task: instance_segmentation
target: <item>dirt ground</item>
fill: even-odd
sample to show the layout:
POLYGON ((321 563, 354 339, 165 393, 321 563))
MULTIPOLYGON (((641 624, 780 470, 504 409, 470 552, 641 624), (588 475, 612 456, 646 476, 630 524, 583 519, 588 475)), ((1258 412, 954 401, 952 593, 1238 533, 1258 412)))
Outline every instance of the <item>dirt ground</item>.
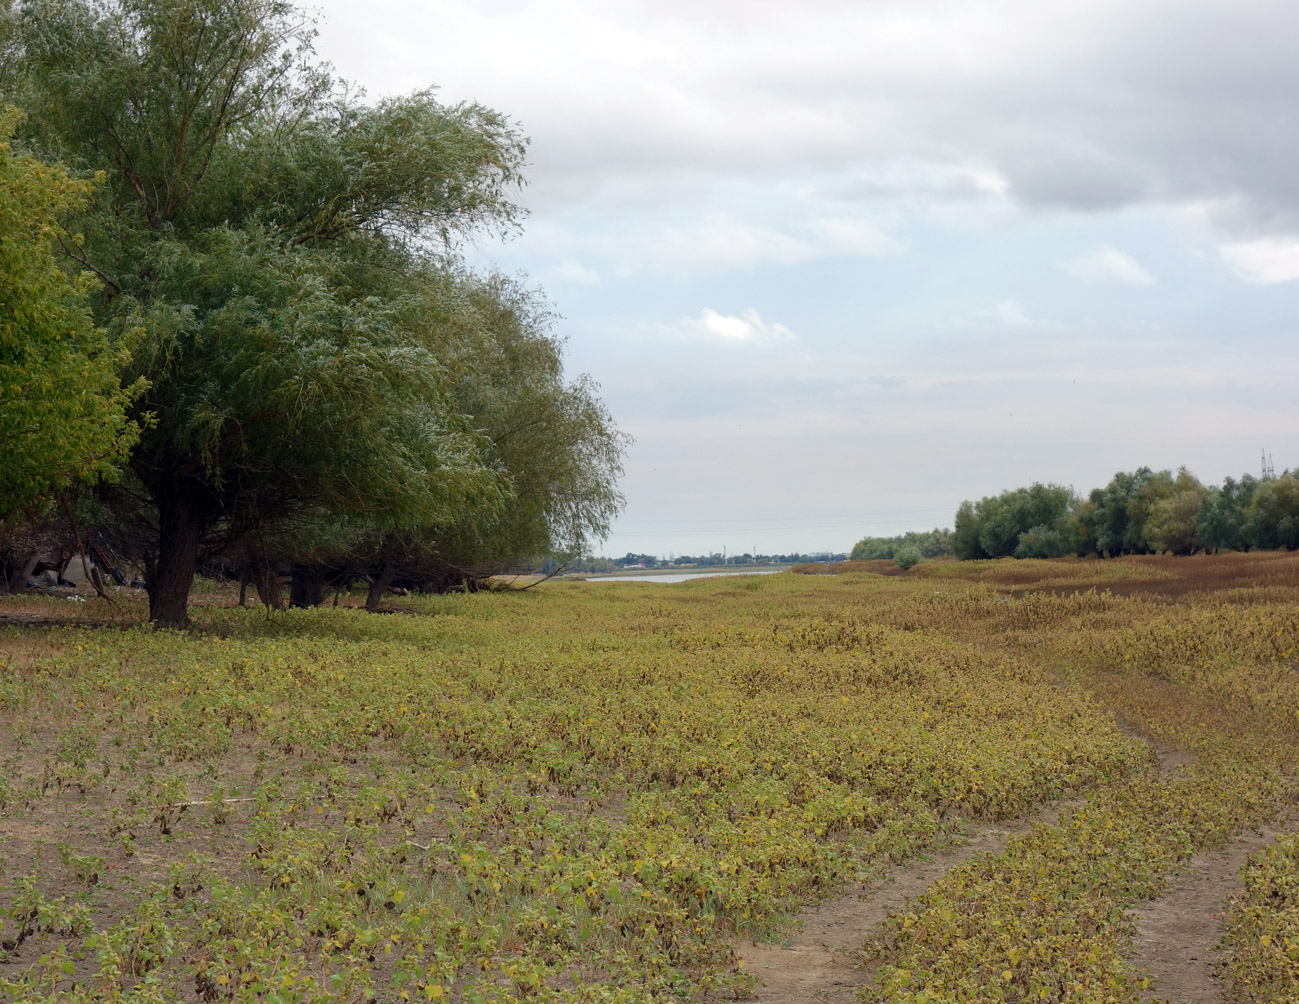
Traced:
POLYGON ((1146 968, 1157 981, 1156 1001, 1172 1004, 1214 1004, 1222 1000, 1222 982, 1218 977, 1220 928, 1228 898, 1242 890, 1241 870, 1248 856, 1271 843, 1294 826, 1292 822, 1281 821, 1245 835, 1225 848, 1195 857, 1183 877, 1161 898, 1144 902, 1130 912, 1138 921, 1139 933, 1135 943, 1136 952, 1131 961, 1135 968, 1146 968))
POLYGON ((1011 837, 1041 823, 1054 824, 1063 810, 1076 803, 1065 801, 1019 819, 973 826, 966 841, 895 868, 878 883, 854 889, 809 911, 800 918, 801 928, 786 945, 748 943, 736 949, 746 969, 755 975, 759 982, 756 1000, 778 1004, 849 1004, 856 1001, 856 990, 870 981, 872 973, 855 965, 848 952, 860 947, 867 933, 926 890, 931 883, 954 868, 979 855, 995 856, 1003 851, 1011 837))
MULTIPOLYGON (((786 945, 746 943, 737 950, 744 966, 760 981, 755 999, 764 1004, 854 1004, 857 990, 871 981, 872 973, 855 965, 849 953, 861 945, 869 931, 921 894, 938 878, 977 855, 1000 855, 1012 836, 1040 823, 1052 825, 1072 803, 1062 803, 1017 820, 973 828, 967 841, 897 868, 881 882, 852 890, 803 914, 800 927, 786 945)), ((1294 826, 1293 819, 1281 819, 1218 850, 1192 858, 1184 874, 1163 897, 1142 903, 1131 911, 1139 926, 1132 965, 1156 977, 1159 994, 1151 1000, 1173 1004, 1215 1004, 1223 1000, 1218 975, 1220 926, 1228 898, 1242 888, 1240 872, 1246 858, 1294 826)), ((1193 755, 1142 736, 1158 755, 1160 772, 1166 774, 1195 762, 1193 755)), ((1118 723, 1126 735, 1141 735, 1123 720, 1118 723)))

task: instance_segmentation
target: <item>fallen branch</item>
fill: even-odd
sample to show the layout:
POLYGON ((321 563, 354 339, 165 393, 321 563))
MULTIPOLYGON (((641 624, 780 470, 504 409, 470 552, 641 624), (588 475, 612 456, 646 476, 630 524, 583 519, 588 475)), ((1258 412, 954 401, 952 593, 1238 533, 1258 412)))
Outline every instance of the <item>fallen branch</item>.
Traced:
POLYGON ((80 533, 69 503, 65 493, 60 492, 60 498, 68 518, 76 540, 83 565, 83 571, 98 595, 108 601, 110 605, 115 605, 113 600, 102 587, 97 575, 97 569, 92 568, 83 545, 80 533))
POLYGON ((200 800, 177 803, 173 803, 162 806, 165 809, 179 809, 216 804, 241 803, 257 801, 257 797, 238 797, 236 798, 225 798, 218 800, 200 800))
MULTIPOLYGON (((513 591, 526 591, 546 581, 551 578, 564 572, 568 566, 568 562, 558 566, 554 571, 531 583, 513 591)), ((516 574, 515 580, 516 582, 518 577, 516 574)))
MULTIPOLYGON (((199 800, 168 804, 161 807, 163 809, 179 809, 217 804, 225 804, 254 802, 258 800, 258 796, 242 797, 225 798, 217 800, 199 800)), ((307 797, 314 800, 326 798, 331 796, 321 794, 307 797)))

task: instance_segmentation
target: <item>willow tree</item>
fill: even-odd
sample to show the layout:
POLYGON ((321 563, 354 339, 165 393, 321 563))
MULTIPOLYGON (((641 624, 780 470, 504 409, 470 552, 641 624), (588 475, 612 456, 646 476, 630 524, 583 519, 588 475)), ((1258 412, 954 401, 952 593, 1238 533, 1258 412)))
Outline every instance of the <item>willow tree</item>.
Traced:
POLYGON ((476 437, 480 465, 495 473, 498 505, 462 506, 432 521, 362 530, 355 519, 346 524, 301 522, 290 540, 281 542, 282 554, 295 554, 293 603, 304 605, 321 602, 326 581, 345 581, 350 574, 364 574, 371 580, 371 607, 394 579, 434 590, 464 584, 535 558, 580 555, 605 536, 623 500, 616 486, 627 438, 618 431, 589 377, 566 378, 563 369, 562 342, 552 334, 553 316, 544 298, 518 281, 497 275, 480 277, 446 261, 427 269, 417 297, 403 305, 410 313, 406 323, 423 349, 442 362, 448 402, 476 437))
MULTIPOLYGON (((554 318, 546 301, 517 281, 500 276, 458 277, 459 297, 437 295, 437 301, 458 303, 458 310, 428 334, 430 348, 446 361, 449 396, 484 440, 484 462, 502 473, 509 492, 503 505, 465 527, 447 526, 439 536, 438 546, 449 562, 482 572, 497 572, 518 561, 555 555, 577 556, 606 536, 623 500, 616 486, 627 438, 618 431, 598 394, 598 386, 586 375, 567 380, 563 370, 563 343, 552 334, 554 318)), ((432 297, 427 312, 433 316, 432 297)))
POLYGON ((87 240, 71 253, 104 282, 98 318, 111 332, 133 332, 141 345, 129 376, 148 380, 135 414, 151 416, 130 461, 156 535, 146 574, 152 620, 166 626, 186 623, 188 592, 200 555, 307 509, 396 528, 437 524, 470 507, 490 511, 501 502, 499 479, 483 462, 478 434, 447 405, 440 362, 410 328, 410 304, 418 299, 433 255, 472 229, 512 226, 518 213, 508 194, 519 182, 525 142, 501 115, 476 105, 444 106, 428 91, 367 106, 312 62, 310 30, 294 7, 277 0, 33 0, 23 6, 21 44, 31 147, 107 177, 99 197, 81 224, 87 240))

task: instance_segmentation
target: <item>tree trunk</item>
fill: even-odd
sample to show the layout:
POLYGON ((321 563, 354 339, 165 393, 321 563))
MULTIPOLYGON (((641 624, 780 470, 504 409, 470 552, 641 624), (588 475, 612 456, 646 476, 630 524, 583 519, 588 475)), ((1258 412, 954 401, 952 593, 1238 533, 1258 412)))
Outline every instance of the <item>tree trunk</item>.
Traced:
POLYGON ((294 564, 292 574, 290 602, 292 607, 303 608, 316 607, 324 602, 328 589, 325 571, 319 567, 294 564))
POLYGON ((390 564, 385 562, 377 573, 371 580, 370 588, 368 592, 365 607, 367 611, 374 612, 378 610, 383 595, 390 585, 395 574, 395 570, 390 564))
POLYGON ((149 616, 151 621, 160 627, 183 628, 189 624, 187 605, 189 592, 195 575, 203 522, 193 503, 182 488, 169 485, 156 494, 159 513, 159 547, 157 561, 147 577, 146 586, 149 598, 149 616))
POLYGON ((252 567, 253 580, 260 600, 267 607, 277 610, 284 610, 287 606, 287 601, 284 595, 278 571, 266 559, 262 559, 252 567))
POLYGON ((27 579, 31 576, 39 560, 40 554, 39 550, 32 549, 19 557, 15 557, 9 577, 0 576, 0 586, 4 586, 4 591, 10 593, 17 593, 22 591, 26 586, 27 579))

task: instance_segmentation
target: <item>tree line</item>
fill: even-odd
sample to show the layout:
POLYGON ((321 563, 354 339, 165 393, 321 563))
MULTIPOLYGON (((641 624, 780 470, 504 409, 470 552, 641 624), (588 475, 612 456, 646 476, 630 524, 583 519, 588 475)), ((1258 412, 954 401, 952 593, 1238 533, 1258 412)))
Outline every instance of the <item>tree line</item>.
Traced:
POLYGON ((1109 557, 1166 552, 1183 556, 1199 552, 1299 549, 1299 472, 1284 471, 1280 476, 1225 478, 1221 485, 1205 485, 1184 467, 1175 471, 1145 468, 1116 474, 1107 485, 1081 496, 1068 486, 1038 483, 975 500, 962 501, 955 515, 954 528, 910 532, 890 537, 867 536, 855 543, 850 560, 892 560, 908 568, 924 559, 953 556, 961 560, 1010 557, 1049 558, 1068 555, 1109 557))
POLYGON ((1082 496, 1061 485, 1039 483, 960 504, 951 533, 952 551, 958 559, 1055 557, 1071 554, 1109 557, 1166 552, 1182 556, 1200 552, 1299 549, 1299 477, 1288 471, 1277 477, 1228 477, 1219 485, 1205 485, 1186 469, 1156 471, 1144 466, 1133 472, 1117 472, 1107 485, 1082 496))
POLYGON ((285 0, 0 0, 0 442, 0 537, 8 585, 25 581, 34 548, 23 543, 55 511, 78 512, 142 568, 153 622, 185 625, 189 588, 199 567, 226 567, 250 580, 267 603, 311 605, 358 576, 370 580, 370 605, 397 583, 444 589, 547 554, 580 554, 605 536, 622 500, 616 485, 626 444, 588 377, 566 378, 551 306, 521 278, 472 272, 458 251, 466 239, 517 230, 527 140, 505 115, 476 104, 443 104, 432 90, 370 102, 314 58, 311 20, 285 0), (280 572, 292 571, 290 595, 282 593, 280 572))
POLYGON ((912 531, 890 537, 867 536, 856 542, 849 555, 849 560, 893 560, 907 569, 922 560, 926 559, 953 555, 951 530, 936 528, 929 531, 912 531))

